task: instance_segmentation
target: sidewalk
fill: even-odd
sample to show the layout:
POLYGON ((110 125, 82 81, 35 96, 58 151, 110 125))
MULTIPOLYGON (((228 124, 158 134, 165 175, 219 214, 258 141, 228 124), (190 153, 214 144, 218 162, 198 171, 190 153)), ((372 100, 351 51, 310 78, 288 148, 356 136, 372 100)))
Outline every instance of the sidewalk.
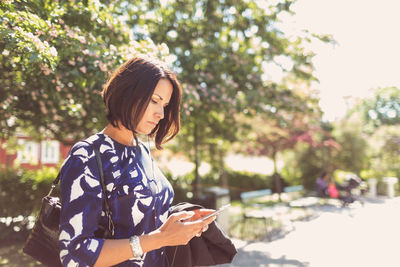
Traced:
POLYGON ((255 266, 266 267, 339 267, 394 267, 400 266, 399 252, 400 234, 400 197, 392 199, 383 198, 367 199, 363 207, 358 202, 343 208, 330 205, 317 206, 312 209, 315 216, 308 221, 302 221, 294 222, 294 229, 287 235, 270 242, 247 242, 235 239, 233 240, 238 251, 232 264, 218 265, 225 267, 238 267, 242 266, 251 267, 255 266))

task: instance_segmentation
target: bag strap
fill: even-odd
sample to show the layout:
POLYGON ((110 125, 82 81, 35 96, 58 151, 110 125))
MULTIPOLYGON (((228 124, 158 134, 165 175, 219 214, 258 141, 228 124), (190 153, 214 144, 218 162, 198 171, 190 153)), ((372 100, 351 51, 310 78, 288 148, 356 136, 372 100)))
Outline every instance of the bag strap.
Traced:
MULTIPOLYGON (((111 215, 111 210, 108 202, 107 193, 104 176, 103 168, 99 150, 97 150, 99 149, 92 144, 91 145, 95 154, 99 172, 100 178, 100 182, 104 197, 105 213, 108 219, 108 229, 111 234, 111 236, 114 236, 114 226, 111 215)), ((61 172, 59 172, 56 178, 52 183, 51 188, 47 196, 50 196, 55 187, 57 186, 61 178, 61 172)))
POLYGON ((52 192, 59 182, 61 177, 61 172, 59 172, 56 178, 52 183, 50 190, 47 195, 46 197, 47 197, 51 196, 52 192))
POLYGON ((114 236, 114 226, 111 215, 111 210, 108 202, 107 191, 105 184, 104 175, 101 158, 100 157, 100 153, 96 146, 95 148, 93 145, 94 152, 96 157, 96 159, 98 166, 100 178, 101 185, 104 195, 105 202, 104 200, 105 208, 105 213, 108 219, 108 229, 111 234, 111 236, 114 236))

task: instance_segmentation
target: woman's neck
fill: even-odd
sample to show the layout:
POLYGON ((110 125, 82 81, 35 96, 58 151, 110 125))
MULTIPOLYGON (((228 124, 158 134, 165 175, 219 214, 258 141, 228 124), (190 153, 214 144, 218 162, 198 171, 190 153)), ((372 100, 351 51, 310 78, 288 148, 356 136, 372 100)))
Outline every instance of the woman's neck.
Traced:
POLYGON ((116 141, 120 143, 129 146, 137 145, 134 142, 133 132, 129 130, 124 127, 125 126, 119 125, 119 128, 114 126, 110 124, 109 124, 103 129, 102 133, 103 133, 107 135, 116 141))

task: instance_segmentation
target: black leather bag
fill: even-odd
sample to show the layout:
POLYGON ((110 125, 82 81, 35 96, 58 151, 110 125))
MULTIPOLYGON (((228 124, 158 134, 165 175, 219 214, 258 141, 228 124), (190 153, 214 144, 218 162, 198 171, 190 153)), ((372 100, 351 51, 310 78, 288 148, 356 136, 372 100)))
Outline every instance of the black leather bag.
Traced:
MULTIPOLYGON (((53 182, 49 194, 42 199, 42 205, 34 226, 24 246, 23 251, 40 262, 48 266, 55 267, 62 266, 59 255, 59 248, 58 244, 61 207, 60 198, 51 196, 53 190, 59 182, 60 178, 61 178, 59 173, 57 177, 53 182)), ((107 201, 107 197, 105 196, 104 207, 106 215, 108 219, 108 226, 99 225, 98 229, 95 233, 95 237, 112 238, 114 234, 114 226, 111 217, 111 212, 107 201)), ((95 153, 99 171, 101 184, 104 195, 106 195, 106 191, 102 166, 99 152, 97 148, 93 147, 95 153)))

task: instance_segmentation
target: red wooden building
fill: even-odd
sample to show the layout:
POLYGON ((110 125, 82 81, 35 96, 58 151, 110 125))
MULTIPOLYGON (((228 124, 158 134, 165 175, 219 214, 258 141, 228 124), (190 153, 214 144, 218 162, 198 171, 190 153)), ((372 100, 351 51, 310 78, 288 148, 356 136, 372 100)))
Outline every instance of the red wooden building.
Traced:
POLYGON ((66 157, 72 145, 65 145, 58 141, 50 139, 38 142, 27 136, 22 134, 17 134, 17 141, 18 144, 16 153, 7 153, 6 148, 2 145, 8 141, 6 140, 0 140, 0 167, 13 167, 18 166, 24 169, 39 169, 44 166, 49 167, 57 167, 66 157))

